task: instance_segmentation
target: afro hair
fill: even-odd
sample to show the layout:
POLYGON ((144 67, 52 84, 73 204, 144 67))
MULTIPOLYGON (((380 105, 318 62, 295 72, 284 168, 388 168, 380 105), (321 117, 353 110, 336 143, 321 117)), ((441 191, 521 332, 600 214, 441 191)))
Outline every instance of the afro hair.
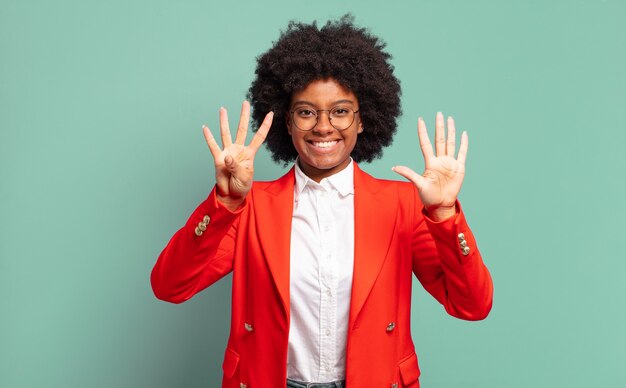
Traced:
POLYGON ((322 28, 318 28, 316 22, 305 24, 292 21, 269 50, 257 58, 256 77, 250 87, 248 95, 252 108, 253 127, 257 130, 268 112, 273 111, 275 119, 265 141, 274 162, 287 164, 295 160, 298 155, 287 129, 285 119, 289 111, 292 93, 303 89, 314 80, 332 78, 349 89, 357 96, 359 103, 359 112, 364 131, 359 136, 351 157, 357 162, 369 162, 382 156, 383 148, 391 144, 397 127, 397 118, 401 114, 400 101, 401 90, 399 81, 393 74, 394 67, 389 63, 391 55, 384 51, 385 43, 365 29, 356 27, 352 15, 346 15, 336 21, 328 21, 322 28))

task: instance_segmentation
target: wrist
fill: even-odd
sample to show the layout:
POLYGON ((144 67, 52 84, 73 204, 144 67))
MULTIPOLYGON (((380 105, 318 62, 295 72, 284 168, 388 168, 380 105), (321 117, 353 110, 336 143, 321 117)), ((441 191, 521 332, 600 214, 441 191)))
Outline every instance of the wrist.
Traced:
POLYGON ((440 222, 452 217, 457 214, 456 204, 449 206, 441 206, 425 207, 426 212, 433 221, 440 222))
POLYGON ((236 211, 241 205, 244 201, 245 197, 238 198, 234 198, 227 196, 220 195, 217 191, 216 196, 216 197, 218 201, 219 202, 229 210, 232 212, 236 211))

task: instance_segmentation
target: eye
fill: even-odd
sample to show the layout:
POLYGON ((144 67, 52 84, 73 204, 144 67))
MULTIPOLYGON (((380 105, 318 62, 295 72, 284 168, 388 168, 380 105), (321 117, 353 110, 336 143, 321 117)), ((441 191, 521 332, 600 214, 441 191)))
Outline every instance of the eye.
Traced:
POLYGON ((339 117, 348 115, 350 112, 350 110, 346 108, 342 107, 335 107, 337 108, 333 108, 332 113, 333 116, 339 117))
POLYGON ((299 108, 295 110, 295 112, 298 117, 307 118, 315 117, 316 116, 316 112, 314 110, 307 108, 299 108))

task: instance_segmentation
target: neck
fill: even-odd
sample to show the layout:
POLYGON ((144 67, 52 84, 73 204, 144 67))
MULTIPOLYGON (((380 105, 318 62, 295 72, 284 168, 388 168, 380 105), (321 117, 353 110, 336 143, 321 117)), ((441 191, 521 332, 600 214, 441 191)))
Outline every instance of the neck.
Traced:
POLYGON ((307 177, 316 182, 320 183, 322 179, 327 178, 335 174, 340 172, 350 165, 352 158, 348 158, 338 165, 334 167, 327 169, 319 169, 312 166, 306 165, 302 163, 298 160, 298 165, 302 171, 307 177))

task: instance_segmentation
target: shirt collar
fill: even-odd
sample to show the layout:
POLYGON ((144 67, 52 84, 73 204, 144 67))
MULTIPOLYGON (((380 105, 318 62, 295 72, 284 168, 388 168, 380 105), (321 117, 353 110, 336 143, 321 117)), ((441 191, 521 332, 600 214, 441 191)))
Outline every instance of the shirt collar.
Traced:
POLYGON ((298 159, 295 163, 295 200, 297 200, 302 191, 308 186, 317 186, 321 185, 324 186, 328 184, 336 190, 338 191, 341 196, 346 196, 350 194, 354 194, 354 163, 352 159, 350 159, 350 163, 342 170, 326 178, 322 179, 319 184, 310 178, 303 172, 299 166, 298 159))

